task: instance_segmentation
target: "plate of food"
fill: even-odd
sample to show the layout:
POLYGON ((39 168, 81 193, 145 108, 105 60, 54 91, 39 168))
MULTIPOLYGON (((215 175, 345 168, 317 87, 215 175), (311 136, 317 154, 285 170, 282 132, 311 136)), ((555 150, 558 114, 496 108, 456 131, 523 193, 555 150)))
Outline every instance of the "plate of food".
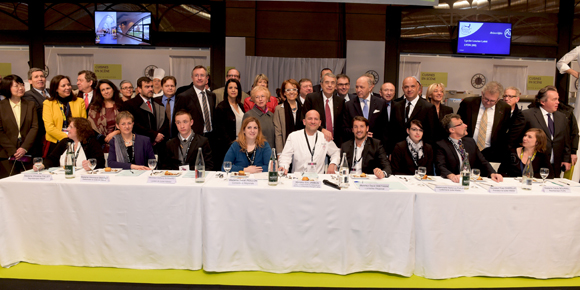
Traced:
POLYGON ((251 173, 247 173, 242 170, 241 170, 237 172, 233 172, 230 174, 230 178, 249 178, 250 174, 251 173))
POLYGON ((420 175, 415 175, 415 179, 422 181, 434 181, 436 180, 432 177, 427 175, 424 175, 421 179, 421 177, 418 176, 420 175))
POLYGON ((369 179, 369 175, 365 174, 367 173, 362 173, 359 175, 355 174, 351 174, 351 178, 354 179, 369 179))
POLYGON ((107 168, 99 169, 97 171, 98 173, 109 174, 115 174, 120 172, 124 169, 120 168, 115 168, 105 167, 107 168))
POLYGON ((486 181, 486 179, 481 177, 480 175, 477 179, 473 178, 474 177, 470 178, 470 181, 475 182, 482 182, 486 181))
MULTIPOLYGON (((542 179, 533 178, 532 181, 533 179, 533 183, 543 183, 542 179)), ((518 177, 514 179, 517 181, 520 182, 522 181, 522 177, 518 177)))
POLYGON ((182 172, 176 171, 159 171, 161 172, 156 172, 155 175, 158 176, 176 177, 181 176, 182 174, 182 172))
POLYGON ((310 177, 304 176, 300 178, 298 178, 298 180, 305 181, 316 181, 319 179, 317 178, 310 177))

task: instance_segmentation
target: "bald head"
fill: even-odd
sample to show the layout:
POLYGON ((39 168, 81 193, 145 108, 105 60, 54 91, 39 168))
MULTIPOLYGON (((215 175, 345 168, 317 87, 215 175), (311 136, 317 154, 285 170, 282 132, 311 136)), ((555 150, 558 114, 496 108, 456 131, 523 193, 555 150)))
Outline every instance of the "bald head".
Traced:
POLYGON ((403 80, 403 91, 407 100, 412 101, 417 97, 419 89, 419 84, 416 78, 411 76, 412 77, 408 77, 403 80))
POLYGON ((305 115, 303 122, 305 126, 306 133, 309 135, 314 135, 320 126, 321 125, 320 114, 315 110, 309 110, 305 115))
POLYGON ((392 101, 395 95, 395 88, 394 84, 390 83, 391 82, 387 82, 383 84, 380 89, 380 94, 382 98, 388 102, 392 101))

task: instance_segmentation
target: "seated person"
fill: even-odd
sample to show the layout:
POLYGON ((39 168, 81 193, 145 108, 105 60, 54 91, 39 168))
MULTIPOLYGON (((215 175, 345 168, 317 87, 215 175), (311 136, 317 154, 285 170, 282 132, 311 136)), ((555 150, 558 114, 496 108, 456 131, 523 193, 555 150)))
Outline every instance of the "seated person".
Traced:
POLYGON ((88 159, 94 158, 97 160, 97 164, 96 168, 101 168, 105 167, 105 162, 104 155, 101 144, 97 140, 90 123, 86 118, 71 118, 68 122, 68 137, 63 139, 57 143, 54 149, 44 160, 41 169, 53 167, 65 166, 66 153, 69 143, 73 143, 75 167, 81 167, 87 171, 90 170, 89 162, 88 159))
POLYGON ((166 144, 166 156, 161 167, 162 169, 176 170, 180 168, 180 166, 188 165, 188 170, 194 170, 197 157, 198 148, 202 148, 202 152, 206 171, 210 171, 214 168, 211 156, 212 151, 208 139, 200 134, 195 134, 192 129, 193 121, 190 113, 184 110, 180 110, 175 113, 174 119, 179 133, 177 137, 170 139, 166 144))
MULTIPOLYGON (((242 126, 237 138, 232 144, 228 150, 224 158, 224 162, 228 161, 232 162, 232 172, 243 171, 246 173, 253 173, 268 172, 268 165, 272 150, 269 144, 262 133, 261 125, 257 118, 251 116, 244 119, 242 126)), ((222 171, 225 171, 223 165, 222 166, 222 171)))
POLYGON ((530 156, 532 157, 532 166, 534 173, 534 177, 541 178, 540 173, 540 168, 549 168, 549 173, 548 178, 550 179, 554 178, 554 173, 550 161, 550 155, 545 154, 547 141, 547 137, 543 130, 536 128, 530 128, 523 137, 522 146, 515 149, 511 149, 509 160, 505 160, 501 165, 498 171, 508 177, 521 177, 530 156))
POLYGON ((337 170, 340 159, 340 151, 333 141, 327 142, 323 133, 317 130, 321 126, 320 114, 315 110, 311 110, 307 112, 303 121, 305 129, 298 130, 291 133, 288 137, 282 153, 279 158, 279 166, 283 168, 286 174, 291 163, 293 166, 293 172, 308 172, 307 168, 312 166, 319 175, 324 173, 325 160, 327 155, 330 157, 330 163, 328 166, 328 174, 334 174, 337 170))
POLYGON ((351 140, 344 142, 341 146, 341 153, 346 153, 346 156, 351 173, 359 171, 368 174, 373 174, 379 179, 387 177, 391 174, 391 166, 380 140, 368 136, 369 125, 369 121, 362 116, 354 116, 352 123, 352 131, 354 135, 354 142, 351 140))
POLYGON ((432 146, 422 141, 423 131, 423 127, 421 121, 416 119, 409 122, 408 124, 406 140, 396 144, 391 155, 391 164, 394 175, 414 175, 418 167, 426 167, 427 171, 427 175, 433 175, 434 171, 433 162, 433 150, 432 146))
POLYGON ((437 159, 437 169, 440 176, 447 178, 456 183, 460 183, 460 172, 467 152, 471 168, 478 168, 481 172, 481 176, 489 176, 493 180, 497 182, 503 181, 503 177, 495 171, 479 150, 473 138, 467 137, 467 125, 462 122, 461 117, 457 114, 448 114, 442 119, 443 126, 447 131, 448 137, 437 142, 436 161, 437 159))
POLYGON ((127 111, 122 111, 117 114, 116 119, 116 125, 121 133, 115 136, 110 140, 109 145, 108 166, 114 168, 118 168, 138 170, 151 170, 147 165, 149 159, 154 159, 155 157, 152 146, 148 137, 132 133, 134 122, 134 118, 132 114, 127 111))

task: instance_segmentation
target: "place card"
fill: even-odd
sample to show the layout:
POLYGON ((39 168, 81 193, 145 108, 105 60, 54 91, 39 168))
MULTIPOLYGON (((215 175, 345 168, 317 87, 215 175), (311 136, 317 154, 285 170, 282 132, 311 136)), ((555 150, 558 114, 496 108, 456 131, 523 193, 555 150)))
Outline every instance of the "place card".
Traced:
POLYGON ((435 185, 433 188, 435 192, 463 192, 465 191, 463 186, 461 185, 435 185))
POLYGON ((166 184, 174 184, 176 183, 176 179, 175 177, 157 176, 149 176, 147 182, 147 183, 166 184))
POLYGON ((52 175, 48 174, 36 174, 32 173, 28 174, 24 173, 23 176, 23 180, 26 181, 51 181, 53 180, 52 175))
POLYGON ((297 188, 321 188, 321 182, 319 181, 307 181, 297 180, 293 180, 292 183, 292 187, 297 188))
POLYGON ((491 193, 517 193, 517 187, 515 186, 491 186, 488 191, 491 193))
POLYGON ((386 183, 360 183, 359 188, 361 190, 380 191, 389 191, 390 189, 390 184, 386 183))
POLYGON ((258 180, 256 179, 240 179, 230 178, 228 182, 229 186, 258 186, 258 180))
POLYGON ((102 183, 108 183, 110 182, 110 178, 109 175, 81 175, 81 182, 85 182, 102 183))
POLYGON ((546 193, 571 193, 571 191, 570 187, 564 186, 551 186, 547 185, 543 187, 542 191, 546 193))

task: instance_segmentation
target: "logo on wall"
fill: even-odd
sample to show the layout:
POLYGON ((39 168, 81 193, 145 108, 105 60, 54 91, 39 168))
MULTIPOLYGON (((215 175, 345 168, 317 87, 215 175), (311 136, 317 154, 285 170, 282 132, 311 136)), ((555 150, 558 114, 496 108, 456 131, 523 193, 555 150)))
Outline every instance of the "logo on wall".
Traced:
POLYGON ((507 38, 511 38, 511 28, 510 30, 509 28, 504 31, 504 36, 507 38))
POLYGON ((481 89, 485 84, 486 83, 486 79, 484 75, 480 73, 476 73, 471 79, 471 84, 474 88, 479 89, 481 89))
POLYGON ((379 77, 379 75, 376 71, 372 70, 370 70, 365 73, 367 73, 373 75, 374 80, 373 81, 373 85, 376 85, 378 81, 379 77))
POLYGON ((148 65, 144 70, 144 76, 151 78, 153 78, 154 72, 154 70, 158 68, 156 65, 148 65))
POLYGON ((46 79, 49 75, 49 67, 45 65, 44 71, 43 72, 46 79))

